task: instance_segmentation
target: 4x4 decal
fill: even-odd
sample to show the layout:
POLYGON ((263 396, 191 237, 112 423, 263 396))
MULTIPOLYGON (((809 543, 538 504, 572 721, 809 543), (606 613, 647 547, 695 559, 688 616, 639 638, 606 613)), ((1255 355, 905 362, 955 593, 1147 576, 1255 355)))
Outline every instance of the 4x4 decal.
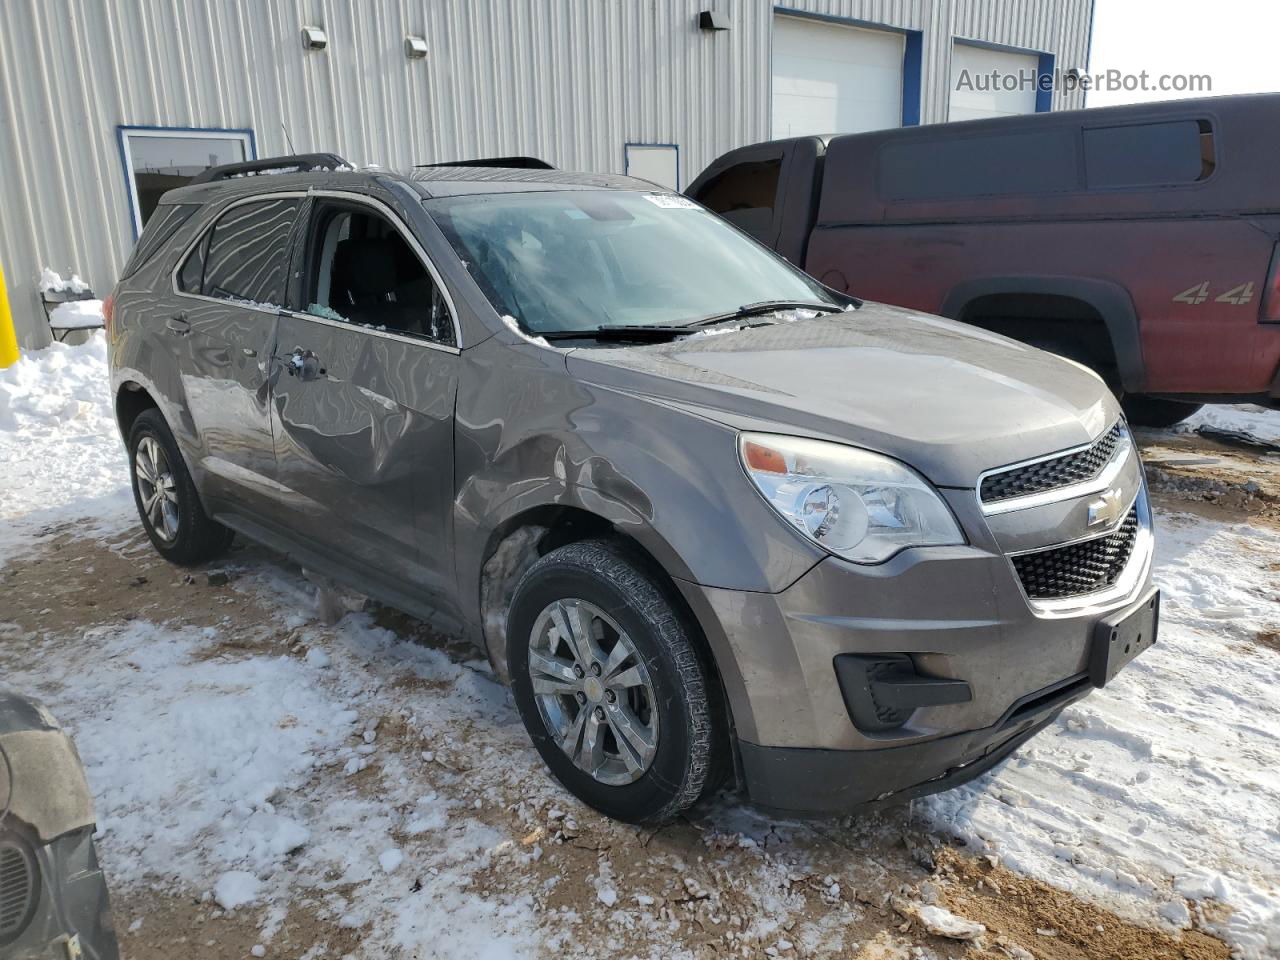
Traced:
MULTIPOLYGON (((1244 305, 1252 302, 1254 295, 1254 282, 1248 282, 1234 287, 1214 298, 1214 302, 1238 305, 1244 305)), ((1179 293, 1172 298, 1174 302, 1198 305, 1205 303, 1210 298, 1210 281, 1205 281, 1179 293)))

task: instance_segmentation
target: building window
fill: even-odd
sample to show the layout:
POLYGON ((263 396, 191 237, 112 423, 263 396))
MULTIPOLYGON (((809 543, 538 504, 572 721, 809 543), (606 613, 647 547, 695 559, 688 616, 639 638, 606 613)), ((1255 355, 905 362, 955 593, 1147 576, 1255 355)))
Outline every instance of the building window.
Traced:
POLYGON ((647 144, 627 143, 625 147, 625 171, 627 175, 650 181, 674 191, 679 189, 679 169, 678 146, 667 144, 647 144))
POLYGON ((135 235, 139 235, 165 192, 182 186, 209 167, 257 159, 252 130, 238 130, 132 127, 119 127, 119 135, 135 235))

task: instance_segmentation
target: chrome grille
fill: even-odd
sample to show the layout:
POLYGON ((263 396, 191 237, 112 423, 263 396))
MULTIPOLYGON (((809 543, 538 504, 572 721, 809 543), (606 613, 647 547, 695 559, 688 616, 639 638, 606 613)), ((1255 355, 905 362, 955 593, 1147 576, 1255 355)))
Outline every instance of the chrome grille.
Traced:
POLYGON ((1125 432, 1122 421, 1118 421, 1088 448, 1037 462, 990 474, 983 478, 980 488, 980 498, 985 505, 1085 482, 1096 478, 1111 460, 1125 432))
POLYGON ((0 944, 17 937, 27 923, 34 903, 36 891, 35 862, 25 849, 13 841, 0 839, 0 944))
POLYGON ((1138 505, 1134 504, 1120 525, 1112 534, 1079 543, 1056 547, 1010 557, 1027 597, 1033 600, 1049 600, 1087 595, 1114 585, 1121 576, 1132 553, 1139 528, 1138 505))

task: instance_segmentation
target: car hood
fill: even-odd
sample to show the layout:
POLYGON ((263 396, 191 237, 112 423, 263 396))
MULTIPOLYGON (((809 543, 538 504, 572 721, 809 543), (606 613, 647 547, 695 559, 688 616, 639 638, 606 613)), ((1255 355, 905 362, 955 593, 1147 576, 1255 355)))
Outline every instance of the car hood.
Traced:
POLYGON ((951 321, 882 304, 866 303, 857 310, 742 329, 720 328, 666 343, 622 347, 604 346, 574 350, 567 358, 569 372, 582 381, 677 405, 737 429, 792 433, 849 443, 904 460, 940 486, 973 487, 982 471, 1090 442, 1120 415, 1113 397, 1099 378, 1081 366, 1012 340, 951 321))

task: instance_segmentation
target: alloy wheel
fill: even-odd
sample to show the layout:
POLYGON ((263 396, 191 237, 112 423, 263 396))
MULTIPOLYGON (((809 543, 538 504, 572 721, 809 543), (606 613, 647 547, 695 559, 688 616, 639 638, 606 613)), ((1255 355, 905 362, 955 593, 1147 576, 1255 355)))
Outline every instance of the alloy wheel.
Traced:
POLYGON ((528 669, 539 714, 549 733, 575 765, 601 783, 620 787, 641 778, 652 763, 658 746, 658 717, 656 693, 645 664, 627 633, 599 607, 581 599, 562 599, 549 604, 535 620, 529 646, 528 669))
POLYGON ((176 483, 164 449, 154 437, 145 436, 139 441, 135 454, 135 473, 144 514, 155 533, 164 541, 171 542, 178 536, 179 516, 176 483))

